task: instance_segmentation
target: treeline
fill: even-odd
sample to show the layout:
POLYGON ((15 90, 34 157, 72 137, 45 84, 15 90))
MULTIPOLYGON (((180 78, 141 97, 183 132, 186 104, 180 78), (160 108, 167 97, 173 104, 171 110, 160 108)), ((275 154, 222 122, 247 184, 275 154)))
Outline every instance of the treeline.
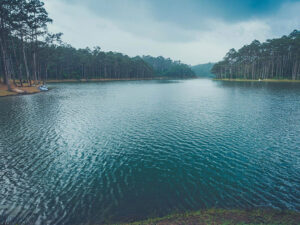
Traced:
POLYGON ((237 78, 248 79, 291 79, 293 80, 300 79, 300 31, 294 30, 290 35, 275 39, 270 39, 263 43, 256 40, 249 45, 246 45, 237 51, 235 49, 231 49, 226 55, 223 61, 219 62, 212 67, 212 72, 219 78, 233 79, 237 78))
POLYGON ((62 42, 61 39, 62 33, 54 34, 49 33, 47 29, 47 25, 52 22, 45 9, 43 1, 39 0, 0 0, 0 44, 1 50, 0 59, 0 77, 10 90, 10 80, 22 86, 24 82, 37 84, 48 79, 134 79, 154 78, 158 76, 175 77, 184 77, 193 76, 193 73, 188 66, 162 57, 154 58, 149 56, 143 57, 131 57, 118 53, 101 51, 100 47, 81 49, 76 49, 69 45, 62 42))
POLYGON ((100 47, 96 47, 92 50, 88 48, 84 49, 76 49, 69 45, 62 45, 58 46, 50 46, 46 52, 52 52, 52 54, 45 57, 50 57, 47 73, 49 79, 129 79, 139 79, 168 77, 171 78, 184 78, 193 77, 194 75, 189 66, 176 61, 172 61, 171 59, 166 59, 160 56, 156 58, 155 57, 147 56, 140 57, 138 56, 131 58, 129 56, 113 52, 105 52, 101 51, 100 47), (163 66, 163 70, 160 69, 153 61, 158 62, 163 66))
POLYGON ((154 58, 156 57, 148 56, 143 56, 142 59, 154 69, 155 76, 162 77, 168 77, 187 78, 191 78, 196 76, 195 74, 189 66, 180 62, 181 61, 174 61, 169 58, 165 58, 161 56, 154 58))
POLYGON ((28 1, 24 0, 0 0, 0 37, 1 59, 1 75, 2 73, 4 82, 10 90, 10 81, 12 78, 15 82, 16 77, 21 80, 26 79, 31 84, 31 80, 37 81, 39 78, 38 72, 40 67, 38 54, 40 46, 40 38, 46 36, 52 37, 53 36, 47 33, 47 24, 52 22, 47 13, 44 7, 44 3, 38 0, 32 0, 28 1))
POLYGON ((207 63, 205 64, 201 64, 193 66, 191 68, 195 73, 197 77, 210 78, 216 77, 211 73, 211 71, 212 67, 213 69, 214 63, 207 63))
POLYGON ((133 79, 139 79, 152 78, 154 73, 152 68, 139 57, 131 58, 120 53, 108 52, 106 53, 101 51, 100 47, 96 47, 92 50, 88 48, 84 49, 76 49, 69 45, 61 45, 59 46, 49 46, 43 50, 45 50, 45 57, 48 57, 48 62, 46 71, 44 72, 48 79, 54 79, 58 80, 65 79, 133 79))

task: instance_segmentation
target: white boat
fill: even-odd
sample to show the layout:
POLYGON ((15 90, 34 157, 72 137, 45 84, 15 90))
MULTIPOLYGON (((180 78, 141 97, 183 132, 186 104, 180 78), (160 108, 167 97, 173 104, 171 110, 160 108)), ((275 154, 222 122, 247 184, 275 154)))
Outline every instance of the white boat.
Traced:
POLYGON ((48 87, 45 85, 43 85, 39 87, 40 91, 48 91, 48 87))

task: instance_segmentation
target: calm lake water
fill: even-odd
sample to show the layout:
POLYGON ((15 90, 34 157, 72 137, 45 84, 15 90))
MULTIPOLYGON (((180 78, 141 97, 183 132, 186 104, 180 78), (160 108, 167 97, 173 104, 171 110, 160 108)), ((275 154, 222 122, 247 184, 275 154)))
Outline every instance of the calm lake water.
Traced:
POLYGON ((0 223, 23 224, 99 224, 107 222, 135 220, 148 217, 165 215, 174 212, 215 207, 220 208, 268 208, 300 210, 300 84, 282 83, 238 83, 204 80, 187 80, 185 81, 138 81, 64 84, 51 84, 52 91, 33 95, 0 98, 0 223))

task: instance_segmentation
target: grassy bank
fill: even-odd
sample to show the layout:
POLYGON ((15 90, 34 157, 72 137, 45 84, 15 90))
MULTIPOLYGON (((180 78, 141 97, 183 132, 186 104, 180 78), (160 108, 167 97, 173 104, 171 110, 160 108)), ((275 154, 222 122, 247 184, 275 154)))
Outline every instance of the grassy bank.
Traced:
POLYGON ((300 83, 300 80, 296 80, 280 79, 263 79, 259 80, 243 79, 229 79, 225 78, 227 79, 215 79, 213 80, 220 81, 224 81, 241 82, 281 82, 296 83, 300 83))
POLYGON ((15 95, 30 94, 41 92, 40 91, 38 87, 39 86, 30 86, 24 82, 23 87, 16 86, 12 84, 11 86, 11 90, 9 92, 7 86, 1 83, 0 84, 0 97, 11 96, 15 95))
POLYGON ((137 222, 126 224, 133 225, 167 225, 180 224, 191 225, 198 224, 203 225, 212 224, 216 225, 235 224, 239 224, 250 225, 259 224, 280 225, 278 224, 287 225, 300 225, 300 213, 296 212, 281 211, 271 210, 253 210, 249 211, 245 210, 235 210, 213 209, 208 210, 193 212, 182 214, 175 214, 171 215, 161 218, 155 218, 137 222))

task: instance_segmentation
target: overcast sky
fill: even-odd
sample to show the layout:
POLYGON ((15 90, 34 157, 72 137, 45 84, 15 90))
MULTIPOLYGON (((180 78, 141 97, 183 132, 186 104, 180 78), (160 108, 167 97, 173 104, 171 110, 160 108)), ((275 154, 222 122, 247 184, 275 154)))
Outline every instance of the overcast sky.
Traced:
POLYGON ((269 38, 278 37, 289 33, 296 29, 300 29, 300 0, 292 0, 288 1, 280 0, 44 0, 50 17, 55 21, 48 29, 52 32, 64 32, 63 40, 77 48, 100 46, 102 50, 120 52, 132 56, 141 55, 164 56, 192 65, 209 62, 215 62, 221 60, 230 48, 239 48, 255 39, 263 41, 269 38))

